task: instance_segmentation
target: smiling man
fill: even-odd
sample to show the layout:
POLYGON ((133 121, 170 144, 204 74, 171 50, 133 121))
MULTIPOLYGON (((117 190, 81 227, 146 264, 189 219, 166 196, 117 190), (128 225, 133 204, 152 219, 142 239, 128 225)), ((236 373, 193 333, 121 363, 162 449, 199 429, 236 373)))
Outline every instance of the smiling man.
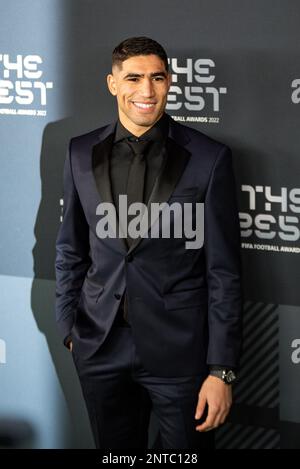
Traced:
POLYGON ((234 380, 241 348, 241 278, 239 224, 230 148, 200 132, 177 123, 165 111, 171 80, 166 53, 160 44, 146 37, 133 37, 125 40, 114 49, 112 59, 112 73, 107 76, 108 87, 118 104, 118 121, 71 140, 65 165, 64 182, 64 217, 58 234, 56 264, 57 286, 56 317, 65 344, 72 352, 87 407, 97 448, 147 448, 149 417, 152 409, 158 419, 161 449, 196 449, 213 447, 213 430, 226 420, 232 401, 231 384, 234 380), (116 207, 118 223, 122 227, 123 214, 118 212, 119 196, 127 196, 128 208, 134 204, 175 203, 180 207, 188 203, 193 207, 199 202, 204 204, 204 243, 198 249, 186 250, 186 238, 175 236, 171 226, 169 237, 102 237, 97 235, 99 204, 110 203, 116 207))
POLYGON ((167 95, 171 82, 171 76, 167 71, 168 65, 164 63, 164 59, 154 54, 148 55, 141 55, 130 57, 123 62, 116 61, 112 68, 113 73, 108 75, 107 80, 110 92, 117 98, 119 118, 123 126, 127 128, 133 135, 140 136, 153 126, 162 116, 164 112, 167 100, 167 95))

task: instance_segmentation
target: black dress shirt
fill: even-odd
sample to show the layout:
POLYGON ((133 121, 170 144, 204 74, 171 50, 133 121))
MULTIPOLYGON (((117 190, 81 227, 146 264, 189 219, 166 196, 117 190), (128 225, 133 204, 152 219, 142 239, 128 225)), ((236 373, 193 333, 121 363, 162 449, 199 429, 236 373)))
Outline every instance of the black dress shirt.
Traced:
MULTIPOLYGON (((126 129, 118 119, 110 161, 110 177, 113 200, 118 211, 118 205, 119 195, 126 195, 129 170, 132 160, 134 156, 132 150, 126 142, 127 137, 137 137, 126 129)), ((162 164, 164 152, 163 150, 168 133, 169 121, 168 115, 165 112, 160 119, 148 130, 138 138, 152 141, 146 151, 145 157, 146 159, 146 169, 144 185, 144 194, 142 202, 147 204, 155 182, 162 164)))

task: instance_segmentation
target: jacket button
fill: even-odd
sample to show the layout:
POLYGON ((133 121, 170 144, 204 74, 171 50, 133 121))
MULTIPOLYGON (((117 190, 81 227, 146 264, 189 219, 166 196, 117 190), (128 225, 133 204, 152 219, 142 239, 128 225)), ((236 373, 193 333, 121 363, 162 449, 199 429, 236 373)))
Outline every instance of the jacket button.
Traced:
POLYGON ((114 294, 114 295, 117 300, 120 300, 121 299, 121 295, 117 293, 114 294))
POLYGON ((131 262, 133 260, 133 256, 131 253, 127 255, 126 258, 127 262, 131 262))

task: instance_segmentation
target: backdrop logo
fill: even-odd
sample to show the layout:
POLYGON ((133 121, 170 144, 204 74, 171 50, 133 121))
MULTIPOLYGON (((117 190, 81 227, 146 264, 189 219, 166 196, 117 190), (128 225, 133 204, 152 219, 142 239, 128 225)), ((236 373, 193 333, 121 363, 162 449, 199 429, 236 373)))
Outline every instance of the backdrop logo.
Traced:
POLYGON ((168 59, 172 73, 172 84, 169 91, 166 109, 172 111, 179 111, 179 114, 172 116, 175 120, 187 122, 219 123, 219 118, 218 114, 220 109, 222 95, 227 94, 227 87, 216 85, 215 62, 211 59, 197 59, 187 58, 183 64, 179 65, 177 57, 168 59), (198 116, 201 111, 203 116, 198 116))
POLYGON ((300 79, 294 79, 292 82, 291 87, 294 89, 291 96, 292 103, 296 104, 300 103, 300 79))
POLYGON ((6 362, 6 342, 2 339, 0 339, 0 364, 5 364, 6 362))
POLYGON ((300 362, 300 339, 294 339, 291 344, 291 349, 292 347, 293 351, 291 355, 291 359, 293 364, 299 364, 300 362))
POLYGON ((13 115, 46 116, 46 109, 48 94, 48 90, 53 88, 53 82, 43 80, 42 59, 40 55, 18 55, 13 58, 8 54, 0 54, 0 114, 13 115))
POLYGON ((251 249, 273 251, 291 253, 300 253, 300 246, 299 242, 300 238, 299 222, 300 204, 300 189, 283 187, 275 192, 271 186, 261 186, 241 185, 242 197, 241 197, 244 210, 239 214, 240 218, 241 236, 243 240, 242 248, 247 249, 251 249))

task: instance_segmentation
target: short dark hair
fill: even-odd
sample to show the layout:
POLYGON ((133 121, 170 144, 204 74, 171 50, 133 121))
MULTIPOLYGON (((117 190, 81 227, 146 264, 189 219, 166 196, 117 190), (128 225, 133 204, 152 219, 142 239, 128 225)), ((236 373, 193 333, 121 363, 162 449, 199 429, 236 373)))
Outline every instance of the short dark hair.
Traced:
POLYGON ((166 71, 168 72, 168 63, 166 51, 164 49, 159 43, 154 40, 147 37, 142 36, 140 37, 134 37, 128 38, 122 41, 119 45, 114 48, 112 55, 112 67, 116 65, 120 68, 122 67, 122 62, 128 59, 128 58, 140 55, 148 55, 153 54, 158 56, 164 63, 166 71))

